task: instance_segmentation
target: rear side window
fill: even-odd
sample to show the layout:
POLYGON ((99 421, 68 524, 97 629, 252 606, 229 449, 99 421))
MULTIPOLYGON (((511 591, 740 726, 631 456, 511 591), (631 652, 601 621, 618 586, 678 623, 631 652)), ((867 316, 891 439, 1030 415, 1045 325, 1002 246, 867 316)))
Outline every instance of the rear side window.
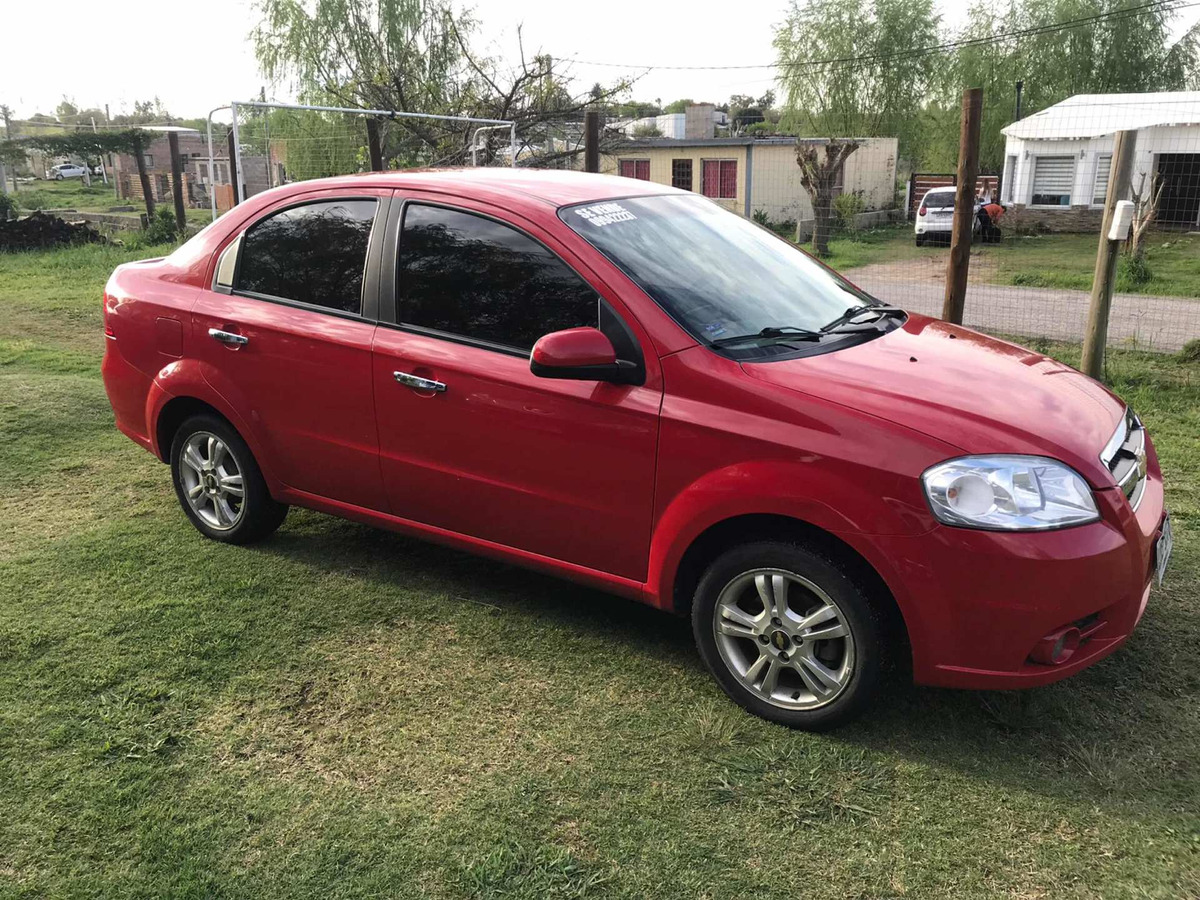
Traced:
POLYGON ((369 236, 377 205, 375 200, 357 199, 312 203, 290 208, 265 218, 254 224, 244 235, 234 287, 236 291, 269 296, 357 314, 361 312, 361 297, 369 236))
POLYGON ((484 217, 443 208, 411 204, 406 207, 399 256, 397 311, 399 322, 526 351, 544 334, 567 328, 598 325, 598 295, 573 270, 541 244, 513 228, 484 217))

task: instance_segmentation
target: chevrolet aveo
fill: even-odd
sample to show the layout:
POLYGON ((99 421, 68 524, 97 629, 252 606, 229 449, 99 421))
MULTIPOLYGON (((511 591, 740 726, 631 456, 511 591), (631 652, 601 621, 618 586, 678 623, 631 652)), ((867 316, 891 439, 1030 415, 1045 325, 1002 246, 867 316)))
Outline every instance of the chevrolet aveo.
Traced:
POLYGON ((1167 561, 1172 541, 1155 450, 1135 413, 1101 385, 1045 355, 880 303, 798 249, 703 197, 641 181, 577 173, 479 169, 455 172, 394 172, 307 182, 268 191, 237 207, 166 258, 122 265, 105 286, 103 375, 119 429, 169 465, 182 510, 204 536, 235 544, 264 539, 295 504, 452 545, 689 615, 701 658, 730 698, 760 716, 802 728, 827 728, 862 712, 893 662, 922 684, 964 688, 1023 688, 1062 679, 1107 656, 1129 638, 1167 561))

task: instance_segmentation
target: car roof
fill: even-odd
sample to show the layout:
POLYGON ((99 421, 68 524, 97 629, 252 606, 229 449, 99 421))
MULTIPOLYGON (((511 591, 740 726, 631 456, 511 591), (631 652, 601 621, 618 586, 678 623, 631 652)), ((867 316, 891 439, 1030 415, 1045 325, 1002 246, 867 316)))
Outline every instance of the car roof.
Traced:
POLYGON ((300 182, 287 186, 299 191, 331 187, 360 188, 364 186, 417 189, 498 200, 515 195, 554 207, 615 198, 688 193, 679 189, 631 178, 566 170, 546 170, 505 167, 476 167, 472 168, 396 170, 366 173, 300 182))
POLYGON ((933 193, 938 193, 953 192, 957 191, 957 187, 952 185, 950 186, 945 186, 933 187, 926 191, 926 195, 933 193))

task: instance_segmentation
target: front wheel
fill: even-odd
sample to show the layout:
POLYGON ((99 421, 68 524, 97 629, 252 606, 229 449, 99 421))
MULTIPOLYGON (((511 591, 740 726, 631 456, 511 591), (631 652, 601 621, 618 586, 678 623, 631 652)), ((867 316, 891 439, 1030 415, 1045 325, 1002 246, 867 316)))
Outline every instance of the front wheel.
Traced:
POLYGON ((693 632, 701 657, 719 684, 734 701, 756 715, 797 729, 826 730, 852 719, 863 711, 877 691, 884 648, 882 618, 846 566, 834 559, 799 544, 765 541, 738 546, 716 559, 700 581, 693 603, 693 632))
POLYGON ((205 536, 218 541, 240 544, 261 540, 275 531, 286 517, 288 507, 273 500, 257 464, 244 440, 224 419, 202 413, 189 419, 177 431, 172 443, 171 466, 174 485, 180 504, 192 524, 205 536))
POLYGON ((55 175, 55 180, 58 181, 64 180, 64 176, 60 173, 55 175))

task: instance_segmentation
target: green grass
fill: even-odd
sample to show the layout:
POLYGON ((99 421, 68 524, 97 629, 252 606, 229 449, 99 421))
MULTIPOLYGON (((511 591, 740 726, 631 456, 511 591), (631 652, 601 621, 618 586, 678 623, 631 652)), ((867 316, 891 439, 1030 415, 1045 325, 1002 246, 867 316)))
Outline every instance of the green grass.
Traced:
POLYGON ((113 182, 106 186, 98 176, 93 178, 91 186, 85 186, 80 178, 64 179, 60 181, 39 181, 30 186, 24 184, 16 196, 24 212, 40 209, 61 209, 68 208, 80 211, 105 212, 112 206, 137 204, 117 198, 113 182))
MULTIPOLYGON (((1003 242, 996 245, 974 245, 971 257, 972 281, 1030 287, 1090 290, 1099 237, 1094 234, 1053 234, 1026 236, 1006 232, 1003 242)), ((1200 235, 1153 231, 1148 237, 1146 259, 1151 278, 1140 283, 1133 282, 1121 267, 1118 272, 1116 290, 1127 293, 1200 298, 1200 235)), ((858 235, 835 237, 830 243, 831 256, 824 261, 838 270, 848 270, 864 266, 918 260, 945 262, 948 251, 945 244, 916 248, 911 225, 894 225, 863 232, 858 235)))
MULTIPOLYGON (((73 897, 814 898, 1180 898, 1200 895, 1200 541, 1200 365, 1152 355, 1112 353, 1109 379, 1148 421, 1164 464, 1178 536, 1173 570, 1127 648, 1073 680, 1021 696, 893 687, 868 720, 827 737, 795 733, 746 716, 723 698, 695 656, 686 623, 625 601, 299 509, 273 539, 250 549, 202 541, 177 508, 165 467, 115 431, 99 379, 101 287, 120 250, 90 246, 0 259, 0 675, 0 897, 73 897)), ((1071 361, 1073 348, 1046 346, 1071 361)))

